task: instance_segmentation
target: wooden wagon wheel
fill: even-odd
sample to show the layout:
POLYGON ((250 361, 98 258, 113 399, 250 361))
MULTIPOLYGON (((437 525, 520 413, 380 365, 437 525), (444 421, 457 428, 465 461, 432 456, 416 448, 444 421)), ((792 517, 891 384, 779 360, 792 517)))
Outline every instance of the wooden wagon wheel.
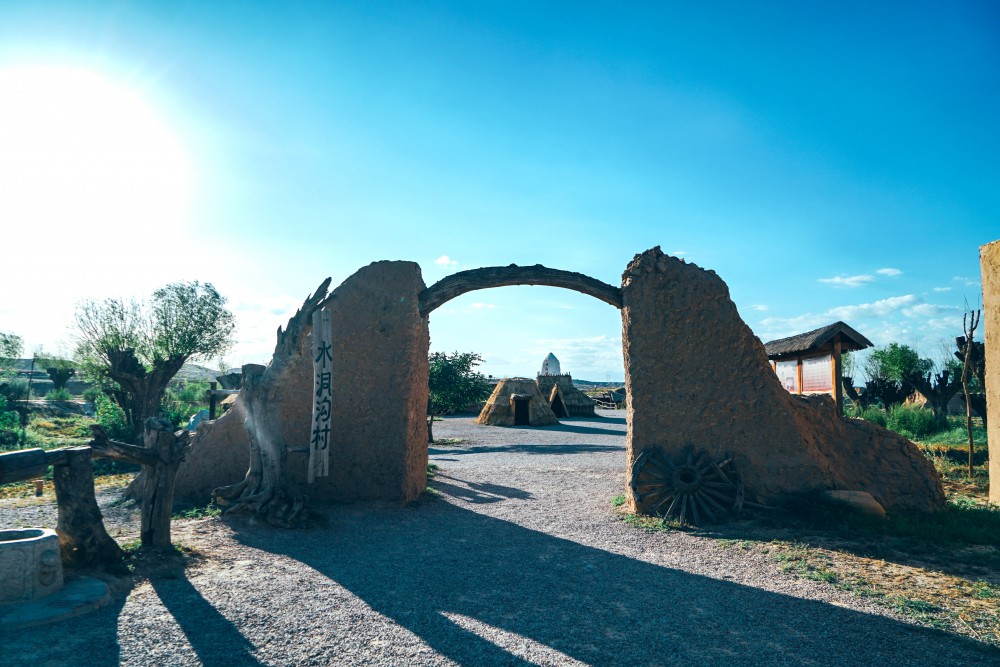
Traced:
POLYGON ((743 487, 734 470, 731 456, 715 463, 705 451, 695 451, 690 445, 677 461, 672 461, 660 447, 651 447, 643 450, 632 465, 631 476, 631 488, 639 510, 644 513, 677 518, 682 524, 699 525, 704 522, 715 522, 730 514, 739 513, 743 504, 743 487))

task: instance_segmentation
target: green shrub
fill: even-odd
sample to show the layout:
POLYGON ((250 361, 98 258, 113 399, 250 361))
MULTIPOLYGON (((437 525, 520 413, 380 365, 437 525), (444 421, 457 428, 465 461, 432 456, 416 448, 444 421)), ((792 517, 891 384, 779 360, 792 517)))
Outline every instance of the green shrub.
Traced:
POLYGON ((108 397, 100 393, 95 400, 96 421, 105 429, 107 436, 111 439, 128 443, 132 443, 132 429, 126 418, 124 411, 108 397))
POLYGON ((886 417, 886 427, 910 439, 918 439, 947 428, 947 420, 939 420, 931 410, 921 408, 899 405, 891 408, 886 417))
POLYGON ((200 410, 209 408, 207 393, 210 388, 209 382, 179 382, 176 386, 170 387, 166 390, 161 406, 164 416, 177 428, 183 428, 192 416, 200 410))
POLYGON ((84 401, 92 403, 96 403, 98 397, 102 395, 102 393, 99 389, 91 387, 85 390, 82 394, 84 401))
POLYGON ((0 430, 14 430, 18 427, 19 421, 19 414, 15 411, 7 410, 7 400, 5 396, 0 395, 0 430))
POLYGON ((873 406, 863 409, 857 405, 849 412, 849 416, 862 419, 883 427, 887 426, 886 413, 879 407, 873 406))
POLYGON ((922 439, 927 436, 949 429, 948 420, 938 420, 932 410, 910 406, 897 405, 891 407, 887 412, 878 407, 870 407, 864 410, 855 410, 852 415, 896 432, 909 439, 922 439))
POLYGON ((54 389, 45 394, 45 399, 51 401, 67 401, 72 400, 72 394, 64 388, 59 389, 54 389))
POLYGON ((27 379, 13 379, 4 383, 0 384, 0 393, 9 401, 27 400, 29 397, 29 387, 27 379))

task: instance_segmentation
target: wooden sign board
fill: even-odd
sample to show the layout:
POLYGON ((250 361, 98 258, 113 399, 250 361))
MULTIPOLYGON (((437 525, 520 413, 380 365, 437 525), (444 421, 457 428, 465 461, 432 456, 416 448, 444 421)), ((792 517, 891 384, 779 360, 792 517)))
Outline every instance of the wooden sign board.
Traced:
POLYGON ((309 451, 308 474, 308 483, 314 482, 316 477, 329 476, 329 451, 332 397, 332 320, 330 311, 323 308, 315 311, 312 317, 312 352, 314 363, 314 381, 312 423, 309 451))

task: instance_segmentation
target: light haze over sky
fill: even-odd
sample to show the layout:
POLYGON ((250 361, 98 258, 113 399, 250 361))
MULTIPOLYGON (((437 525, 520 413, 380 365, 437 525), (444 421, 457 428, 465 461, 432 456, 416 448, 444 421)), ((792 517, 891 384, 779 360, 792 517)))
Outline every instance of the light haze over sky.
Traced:
MULTIPOLYGON (((631 256, 653 246, 720 273, 747 323, 765 342, 842 319, 879 344, 899 340, 934 358, 961 330, 962 311, 980 301, 978 246, 1000 238, 1000 12, 997 3, 658 3, 420 2, 292 3, 181 2, 0 2, 0 226, 2 234, 0 329, 24 336, 27 350, 68 351, 74 304, 84 298, 143 296, 171 280, 209 280, 229 299, 239 325, 229 365, 269 360, 276 330, 327 275, 337 284, 369 261, 416 260, 428 285, 456 270, 518 263, 578 271, 616 285, 631 256)), ((583 294, 547 287, 507 287, 465 294, 431 314, 431 350, 480 352, 493 375, 534 375, 550 350, 577 379, 622 379, 621 320, 617 310, 583 294)))

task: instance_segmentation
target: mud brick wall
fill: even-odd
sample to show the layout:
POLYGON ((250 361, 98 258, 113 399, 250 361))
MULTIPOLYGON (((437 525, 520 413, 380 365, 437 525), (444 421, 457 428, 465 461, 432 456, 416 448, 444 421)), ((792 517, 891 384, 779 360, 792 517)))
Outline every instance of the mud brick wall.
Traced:
POLYGON ((987 418, 989 457, 989 501, 1000 502, 1000 239, 981 247, 980 252, 983 299, 982 320, 984 331, 986 366, 986 378, 987 418))
POLYGON ((784 494, 835 489, 868 491, 888 509, 938 510, 945 500, 937 474, 915 445, 894 433, 857 420, 839 419, 831 400, 799 398, 784 390, 770 367, 763 346, 740 317, 724 282, 713 272, 665 255, 656 248, 636 256, 623 275, 623 335, 630 428, 626 439, 629 463, 646 447, 659 445, 678 458, 688 445, 707 451, 718 460, 731 454, 749 495, 760 503, 778 502, 784 494))

